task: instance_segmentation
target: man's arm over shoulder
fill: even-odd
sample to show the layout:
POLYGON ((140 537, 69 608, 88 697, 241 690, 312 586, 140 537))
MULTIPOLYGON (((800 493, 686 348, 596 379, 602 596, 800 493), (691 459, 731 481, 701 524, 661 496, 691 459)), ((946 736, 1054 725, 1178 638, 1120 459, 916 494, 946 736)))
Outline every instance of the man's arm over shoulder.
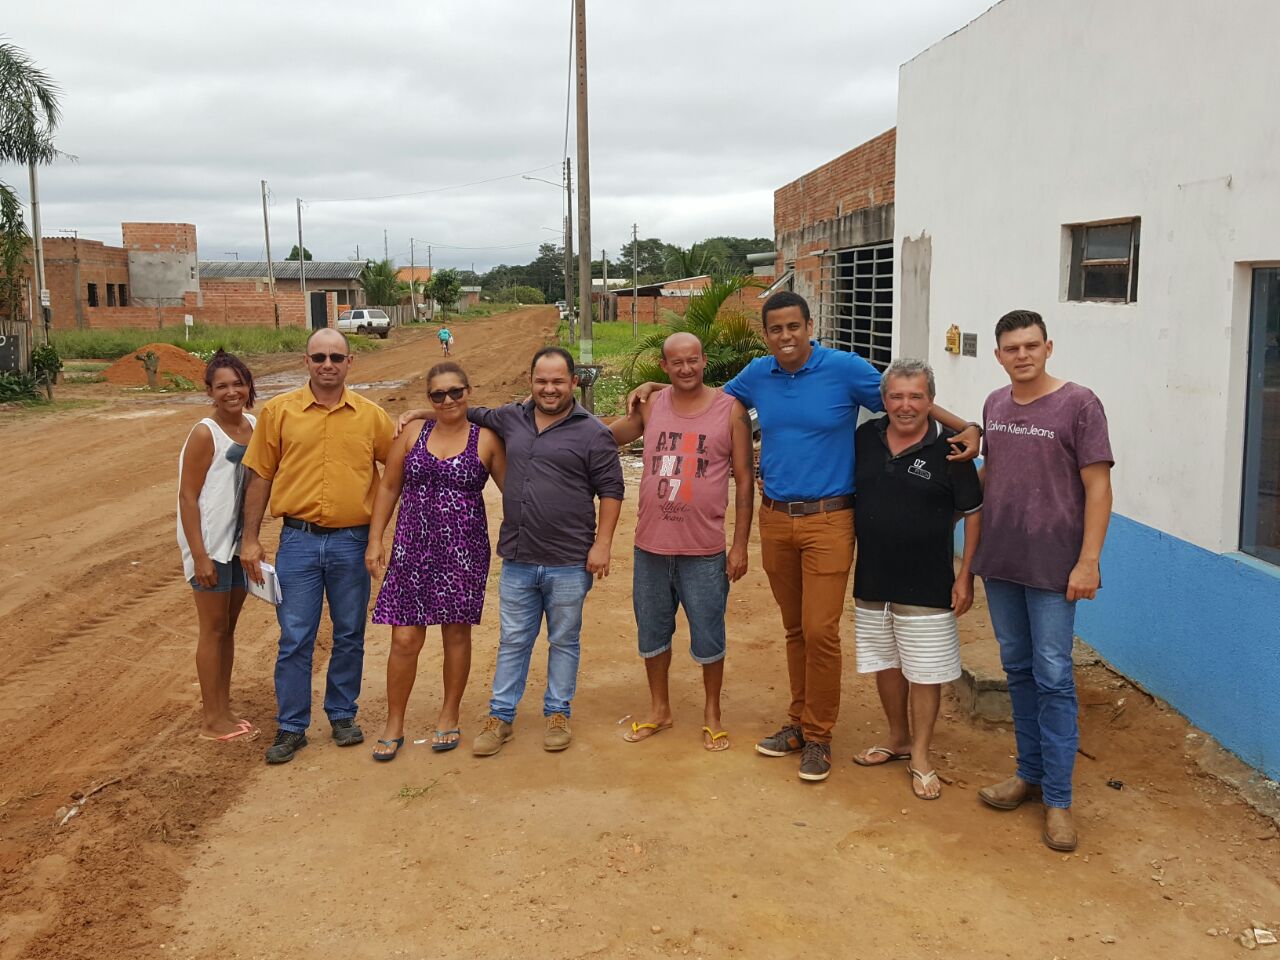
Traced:
POLYGON ((641 438, 644 434, 647 413, 649 405, 638 405, 625 417, 616 418, 608 427, 617 446, 624 446, 641 438))
POLYGON ((467 418, 469 422, 491 430, 501 438, 506 439, 505 431, 510 422, 510 418, 519 414, 521 404, 513 403, 493 408, 482 406, 472 406, 467 409, 467 418))
POLYGON ((881 374, 869 361, 855 353, 846 353, 842 351, 832 351, 836 356, 844 358, 840 361, 845 365, 851 400, 875 414, 884 411, 883 400, 880 390, 881 374))

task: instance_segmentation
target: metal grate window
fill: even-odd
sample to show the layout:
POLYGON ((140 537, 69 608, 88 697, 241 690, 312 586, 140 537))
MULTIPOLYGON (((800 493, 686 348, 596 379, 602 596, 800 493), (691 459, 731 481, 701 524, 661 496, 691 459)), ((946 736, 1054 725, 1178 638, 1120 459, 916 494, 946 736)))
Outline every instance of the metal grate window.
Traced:
POLYGON ((893 308, 893 244, 880 244, 834 252, 824 265, 822 306, 823 314, 822 338, 829 346, 857 353, 883 371, 892 360, 893 308))

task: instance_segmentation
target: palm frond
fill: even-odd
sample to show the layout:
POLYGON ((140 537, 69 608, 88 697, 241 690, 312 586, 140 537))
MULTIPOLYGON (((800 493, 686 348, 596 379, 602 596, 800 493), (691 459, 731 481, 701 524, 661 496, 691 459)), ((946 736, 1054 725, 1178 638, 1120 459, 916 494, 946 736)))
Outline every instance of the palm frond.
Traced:
POLYGON ((53 144, 52 135, 61 119, 58 88, 44 71, 37 67, 24 50, 4 41, 0 46, 0 162, 48 164, 62 155, 53 144))

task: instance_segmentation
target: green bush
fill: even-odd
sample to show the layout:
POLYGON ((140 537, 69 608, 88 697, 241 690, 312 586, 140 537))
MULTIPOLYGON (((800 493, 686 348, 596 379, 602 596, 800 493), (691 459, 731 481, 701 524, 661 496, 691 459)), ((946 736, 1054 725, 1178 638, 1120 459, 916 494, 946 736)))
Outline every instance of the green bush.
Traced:
POLYGON ((40 393, 38 381, 32 375, 15 372, 0 372, 0 402, 20 402, 24 403, 41 402, 43 398, 40 393))
POLYGON ((531 305, 544 304, 545 300, 544 294, 537 288, 521 285, 517 285, 499 290, 494 295, 495 300, 506 303, 514 303, 531 305))

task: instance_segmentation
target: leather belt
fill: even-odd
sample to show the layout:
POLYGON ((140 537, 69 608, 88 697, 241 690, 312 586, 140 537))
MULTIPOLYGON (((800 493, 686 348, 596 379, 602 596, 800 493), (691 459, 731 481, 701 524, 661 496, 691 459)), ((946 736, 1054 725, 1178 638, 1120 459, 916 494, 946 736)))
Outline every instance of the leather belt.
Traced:
POLYGON ((794 517, 799 516, 804 516, 855 508, 855 495, 851 494, 817 500, 807 501, 776 501, 762 494, 762 505, 794 517))
POLYGON ((300 530, 316 535, 327 535, 350 529, 367 529, 369 524, 357 525, 350 527, 328 527, 291 517, 285 516, 282 520, 284 526, 300 530))

